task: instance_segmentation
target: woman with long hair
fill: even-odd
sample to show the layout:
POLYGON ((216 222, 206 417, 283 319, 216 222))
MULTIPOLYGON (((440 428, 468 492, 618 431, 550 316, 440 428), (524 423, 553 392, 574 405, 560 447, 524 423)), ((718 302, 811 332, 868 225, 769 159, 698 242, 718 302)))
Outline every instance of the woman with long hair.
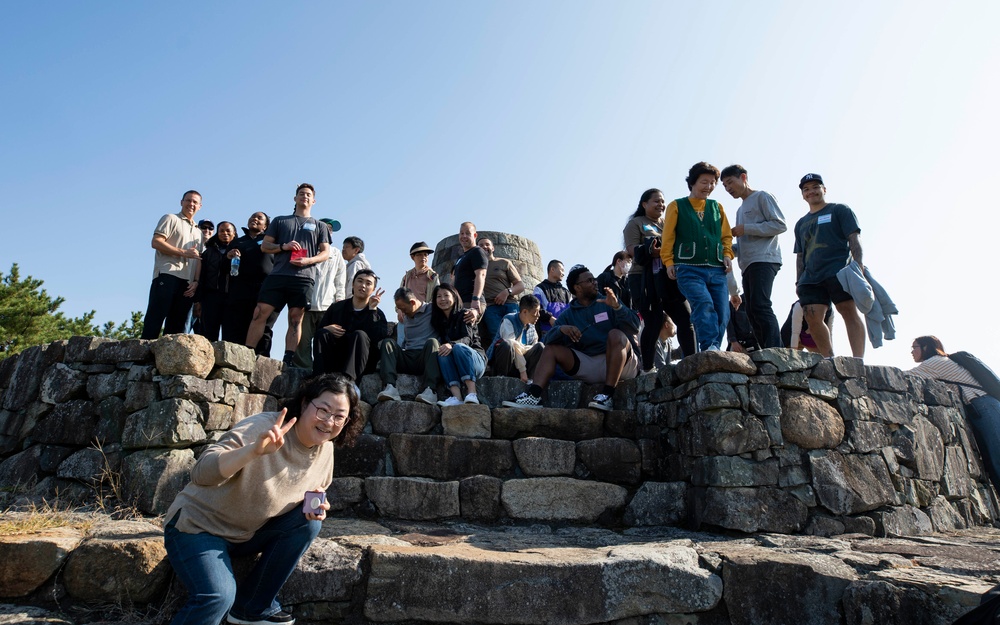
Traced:
POLYGON ((676 326, 679 343, 684 357, 696 352, 694 333, 690 318, 690 310, 685 299, 678 289, 676 281, 669 279, 660 259, 660 247, 666 202, 663 193, 654 187, 643 192, 636 208, 623 229, 625 249, 633 257, 633 264, 627 275, 627 280, 633 309, 642 317, 643 327, 640 337, 640 349, 644 371, 654 367, 655 352, 660 330, 663 326, 665 314, 669 316, 676 326))
POLYGON ((632 266, 632 260, 631 253, 623 250, 615 253, 611 262, 597 278, 598 293, 603 293, 605 288, 611 288, 621 303, 630 308, 632 308, 630 292, 628 287, 627 276, 632 266))
POLYGON ((466 311, 462 306, 462 300, 456 288, 449 284, 441 284, 434 288, 432 295, 432 309, 431 324, 437 334, 441 344, 438 351, 438 361, 442 377, 448 386, 452 396, 438 403, 442 406, 455 406, 463 403, 460 382, 465 384, 466 392, 464 403, 478 404, 476 381, 485 373, 486 359, 475 324, 466 321, 466 311))
POLYGON ((934 336, 921 336, 914 339, 911 349, 911 355, 918 365, 905 373, 912 375, 942 381, 959 387, 967 418, 975 437, 994 486, 1000 487, 1000 401, 989 394, 970 372, 947 355, 940 340, 934 336))
POLYGON ((191 471, 191 480, 176 498, 165 515, 164 540, 170 563, 188 592, 187 602, 172 620, 173 625, 188 624, 218 625, 224 619, 230 623, 294 623, 294 618, 283 610, 276 596, 319 531, 330 507, 324 496, 333 479, 334 447, 352 446, 366 424, 360 415, 358 394, 348 378, 336 373, 307 380, 280 412, 265 412, 244 419, 202 452, 191 471), (246 577, 237 585, 232 568, 231 557, 262 554, 246 577))

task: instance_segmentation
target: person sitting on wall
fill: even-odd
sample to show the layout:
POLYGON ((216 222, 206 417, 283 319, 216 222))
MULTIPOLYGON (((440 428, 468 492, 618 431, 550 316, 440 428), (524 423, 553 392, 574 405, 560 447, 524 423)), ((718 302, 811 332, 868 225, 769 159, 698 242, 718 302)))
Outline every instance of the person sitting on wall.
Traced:
POLYGON ((377 346, 388 334, 386 317, 378 307, 385 290, 377 289, 378 276, 370 269, 362 269, 355 274, 352 286, 353 297, 333 303, 319 322, 319 329, 314 336, 313 357, 313 375, 336 372, 344 374, 357 384, 365 373, 374 373, 377 360, 369 358, 372 346, 377 346))
POLYGON ((267 623, 293 624, 296 620, 278 603, 276 596, 318 533, 330 507, 325 501, 325 492, 333 480, 334 447, 352 446, 365 425, 359 411, 359 399, 352 383, 344 376, 333 374, 308 380, 281 412, 266 412, 244 419, 203 451, 191 471, 191 482, 179 493, 165 515, 164 542, 171 565, 189 594, 186 602, 171 623, 200 623, 214 625, 224 620, 234 624, 267 623), (234 578, 231 557, 262 554, 239 585, 234 578))
POLYGON ((541 356, 544 346, 538 339, 535 327, 541 313, 541 305, 537 297, 528 293, 519 300, 519 312, 505 315, 501 322, 497 333, 487 352, 487 359, 490 365, 492 375, 501 376, 519 377, 522 382, 528 382, 541 356))
POLYGON ((553 259, 547 264, 547 278, 541 282, 534 288, 533 293, 539 300, 541 304, 540 319, 536 327, 540 333, 550 330, 555 323, 556 318, 568 307, 572 297, 569 290, 561 283, 565 273, 564 265, 561 261, 553 259))
POLYGON ((542 393, 555 373, 557 364, 568 376, 593 384, 604 382, 603 388, 587 406, 604 411, 612 410, 614 390, 620 380, 634 378, 639 374, 640 364, 633 343, 639 328, 639 319, 635 312, 621 304, 610 288, 605 290, 603 298, 599 298, 596 286, 596 279, 587 267, 577 265, 571 269, 567 278, 567 284, 575 297, 544 338, 546 347, 534 372, 534 382, 514 399, 502 402, 504 406, 518 408, 540 408, 542 393))
POLYGON ((413 290, 401 286, 394 294, 395 307, 402 313, 403 343, 399 344, 392 337, 382 340, 380 344, 380 363, 379 372, 385 387, 378 395, 378 401, 400 401, 401 397, 396 387, 398 372, 424 376, 426 387, 415 399, 419 402, 434 405, 438 402, 436 390, 441 378, 437 355, 440 343, 431 324, 432 303, 420 303, 413 290))

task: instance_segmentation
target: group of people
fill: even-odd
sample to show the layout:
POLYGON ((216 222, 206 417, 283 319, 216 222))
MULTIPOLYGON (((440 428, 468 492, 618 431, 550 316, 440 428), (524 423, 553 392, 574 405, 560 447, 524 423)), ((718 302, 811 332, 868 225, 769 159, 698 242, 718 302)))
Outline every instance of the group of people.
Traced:
MULTIPOLYGON (((423 374, 428 388, 415 399, 436 402, 437 383, 443 381, 451 394, 441 404, 477 403, 476 380, 485 374, 518 376, 528 387, 508 404, 534 407, 551 377, 571 377, 605 385, 590 404, 607 410, 616 383, 671 360, 663 341, 676 334, 682 357, 701 351, 723 349, 728 330, 730 350, 786 346, 771 304, 772 285, 783 261, 777 237, 788 228, 773 195, 750 187, 747 170, 736 164, 722 170, 700 161, 687 172, 688 195, 668 202, 658 188, 645 191, 623 229, 623 247, 597 276, 581 264, 567 271, 558 259, 548 262, 547 277, 529 292, 512 260, 495 256, 496 246, 469 222, 461 223, 451 275, 443 279, 429 265, 432 249, 422 240, 409 249, 415 267, 406 272, 393 295, 399 328, 392 338, 379 304, 385 293, 364 254, 364 242, 357 236, 346 237, 341 248, 331 245, 338 223, 310 215, 317 198, 310 183, 296 187, 294 213, 270 219, 263 211, 252 214, 240 238, 232 222, 195 224, 202 197, 196 190, 183 194, 180 213, 163 215, 151 240, 156 256, 143 337, 185 331, 190 308, 195 304, 196 331, 213 340, 222 339, 270 353, 270 329, 283 307, 289 307, 283 362, 321 373, 339 372, 356 382, 362 375, 379 370, 385 384, 381 400, 397 399, 396 376, 401 372, 423 374), (732 227, 722 204, 709 198, 720 181, 731 196, 741 200, 732 227), (742 270, 742 296, 732 272, 734 260, 742 270), (748 330, 735 333, 736 317, 747 320, 748 330)), ((831 328, 825 323, 834 307, 845 322, 853 356, 864 356, 865 328, 852 295, 852 280, 870 278, 864 267, 857 219, 849 206, 826 202, 822 176, 807 173, 798 185, 810 211, 794 226, 798 304, 801 316, 793 343, 832 356, 831 328)))

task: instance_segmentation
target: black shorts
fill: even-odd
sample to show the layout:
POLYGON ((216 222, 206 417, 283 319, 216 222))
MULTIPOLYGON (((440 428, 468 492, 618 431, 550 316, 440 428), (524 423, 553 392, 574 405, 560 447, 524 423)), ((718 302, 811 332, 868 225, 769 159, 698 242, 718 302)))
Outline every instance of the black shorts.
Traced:
POLYGON ((314 282, 312 278, 295 276, 269 275, 264 281, 258 296, 258 302, 267 304, 280 311, 286 304, 291 308, 308 308, 312 299, 314 291, 314 282))
POLYGON ((814 304, 829 306, 832 304, 838 304, 852 299, 851 295, 843 289, 840 282, 836 276, 824 280, 818 284, 798 285, 796 289, 800 303, 803 307, 807 305, 814 304))

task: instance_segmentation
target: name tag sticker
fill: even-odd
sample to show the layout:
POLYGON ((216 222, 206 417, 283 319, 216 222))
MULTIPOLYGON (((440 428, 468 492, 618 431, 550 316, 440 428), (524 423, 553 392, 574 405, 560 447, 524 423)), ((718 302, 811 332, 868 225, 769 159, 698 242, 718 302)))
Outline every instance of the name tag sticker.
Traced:
POLYGON ((315 230, 316 226, 314 223, 307 223, 303 224, 303 229, 306 230, 311 231, 315 230))
POLYGON ((824 215, 819 217, 817 221, 818 224, 823 224, 830 223, 832 219, 832 215, 827 214, 829 215, 824 215))
POLYGON ((597 323, 610 320, 607 312, 602 312, 597 314, 596 314, 594 318, 594 322, 597 323))

